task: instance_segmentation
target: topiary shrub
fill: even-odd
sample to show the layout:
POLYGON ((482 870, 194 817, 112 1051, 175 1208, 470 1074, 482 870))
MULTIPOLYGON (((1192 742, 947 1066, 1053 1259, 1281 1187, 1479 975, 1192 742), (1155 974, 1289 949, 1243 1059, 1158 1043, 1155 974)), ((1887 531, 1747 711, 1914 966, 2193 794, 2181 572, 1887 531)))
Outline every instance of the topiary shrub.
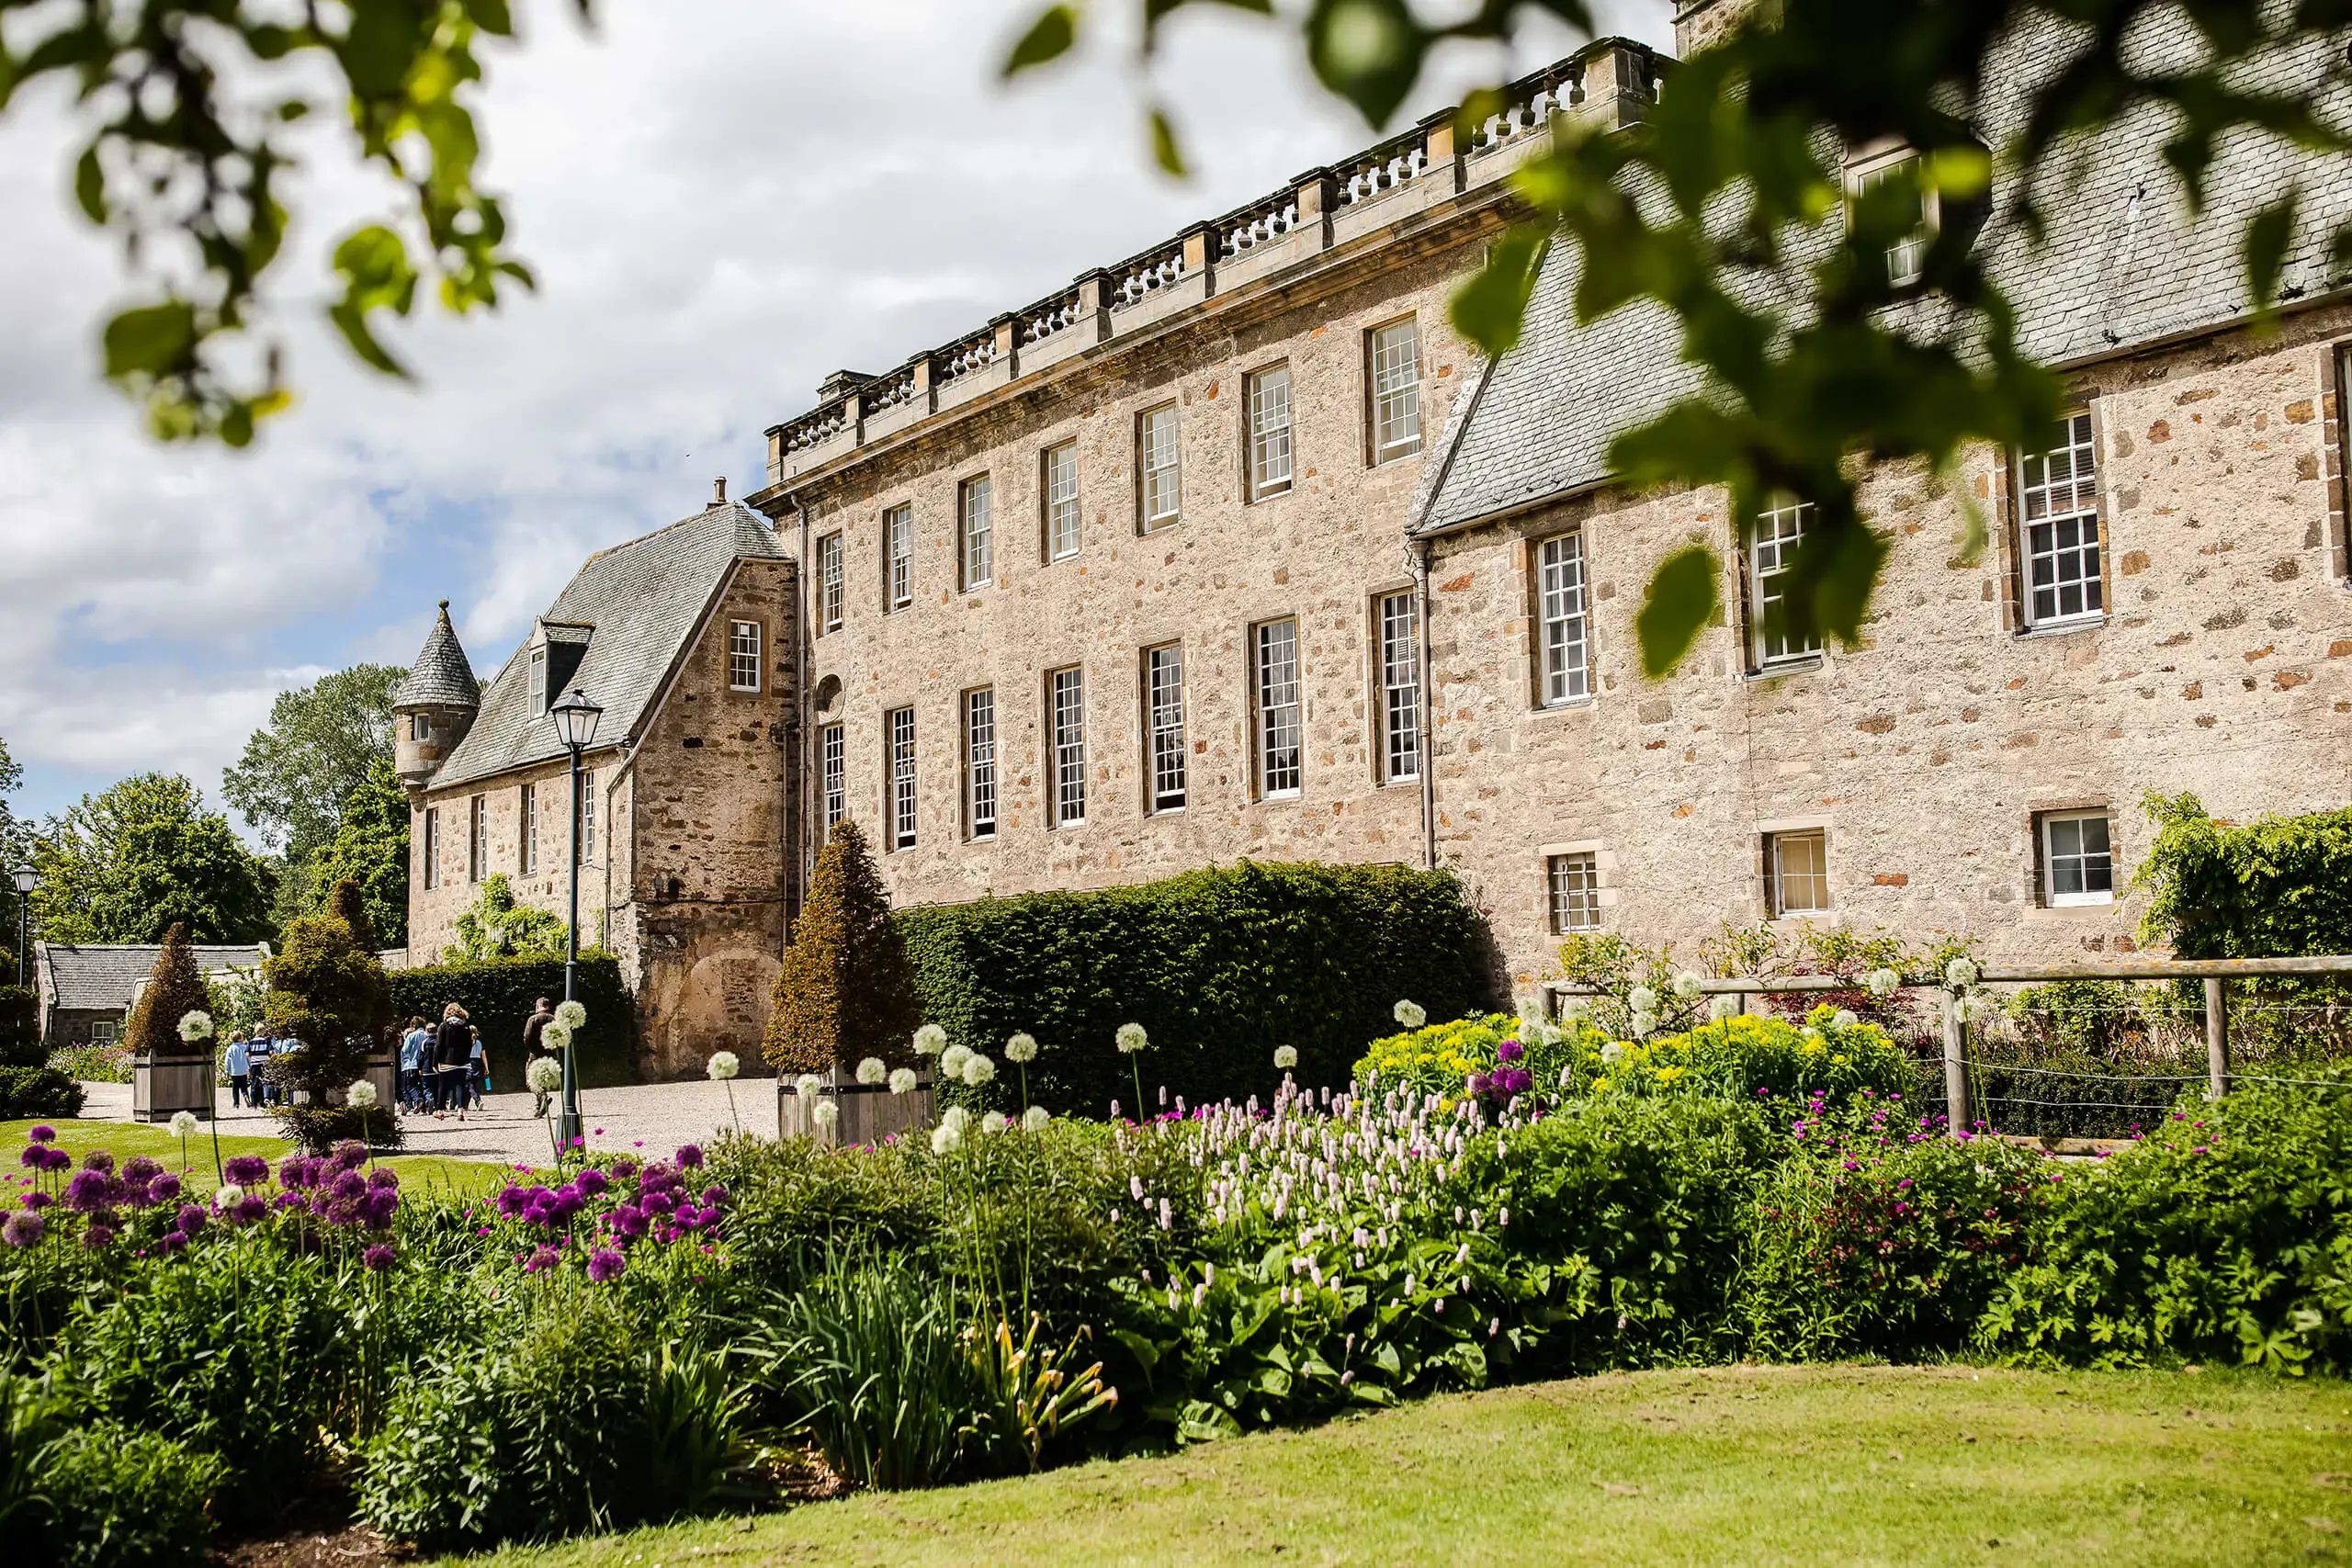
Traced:
POLYGON ((845 820, 832 828, 812 874, 808 893, 775 984, 772 1010, 762 1043, 763 1057, 783 1073, 820 1072, 835 1066, 850 1067, 869 1055, 896 1066, 911 1058, 910 1035, 920 1016, 901 931, 892 919, 887 894, 862 832, 854 821, 845 820))
POLYGON ((1410 998, 1439 1021, 1486 1010, 1497 1000, 1483 923, 1453 875, 1399 867, 1243 863, 1141 885, 1087 893, 1046 893, 902 911, 896 920, 906 940, 925 1018, 943 1025, 952 1042, 995 1055, 1013 1032, 1033 1033, 1043 1049, 1027 1071, 1032 1099, 1052 1110, 1101 1114, 1110 1100, 1132 1096, 1129 1063, 1113 1046, 1122 1023, 1142 1023, 1151 1043, 1136 1063, 1143 1083, 1199 1102, 1265 1093, 1281 1079, 1271 1056, 1281 1044, 1296 1048, 1301 1084, 1342 1084, 1367 1041, 1394 1030, 1394 1004, 1410 998))
POLYGON ((73 1118, 81 1114, 86 1090, 69 1072, 47 1066, 0 1066, 0 1121, 38 1117, 73 1118))
MULTIPOLYGON (((523 1086, 522 1029, 537 997, 562 998, 564 964, 560 959, 517 957, 480 962, 454 963, 390 972, 388 976, 395 1018, 401 1022, 413 1016, 437 1021, 448 1001, 462 1005, 487 1046, 492 1085, 503 1092, 523 1086)), ((578 959, 574 996, 587 1009, 588 1021, 573 1036, 574 1068, 583 1087, 601 1088, 639 1081, 634 1048, 634 1011, 630 994, 622 983, 617 960, 609 953, 591 953, 578 959)))
POLYGON ((338 886, 325 912, 299 918, 287 927, 282 949, 263 965, 270 986, 266 1015, 277 1037, 301 1041, 302 1049, 277 1055, 268 1066, 269 1081, 289 1091, 289 1100, 276 1111, 288 1132, 312 1153, 323 1153, 344 1139, 361 1138, 380 1146, 398 1146, 401 1137, 392 1106, 355 1107, 345 1101, 351 1086, 364 1077, 368 1054, 388 1038, 392 1021, 390 992, 382 965, 366 942, 366 915, 350 913, 360 895, 349 883, 338 886), (292 1094, 308 1095, 302 1103, 293 1103, 292 1094))
POLYGON ((123 1037, 132 1055, 163 1055, 197 1054, 209 1048, 200 1043, 192 1044, 182 1038, 179 1024, 191 1012, 207 1012, 211 999, 189 943, 185 924, 175 922, 167 931, 153 964, 149 983, 141 992, 127 1020, 123 1037))

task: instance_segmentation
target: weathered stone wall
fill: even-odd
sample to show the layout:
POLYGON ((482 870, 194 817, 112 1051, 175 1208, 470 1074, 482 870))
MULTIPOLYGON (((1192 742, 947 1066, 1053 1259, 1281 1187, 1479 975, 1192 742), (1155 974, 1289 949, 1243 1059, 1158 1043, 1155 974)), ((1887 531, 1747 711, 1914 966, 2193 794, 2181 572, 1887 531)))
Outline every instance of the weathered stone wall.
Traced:
POLYGON ((1492 918, 1515 985, 1547 974, 1557 940, 1546 929, 1545 849, 1599 848, 1608 926, 1645 941, 1684 943, 1765 914, 1760 832, 1781 826, 1826 828, 1835 919, 1855 926, 1978 933, 1998 959, 2046 960, 2130 946, 2141 905, 2042 908, 2033 831, 2037 812, 2102 805, 2112 812, 2119 886, 2143 857, 2152 828, 2138 804, 2145 791, 2191 791, 2225 818, 2333 808, 2352 798, 2352 597, 2343 579, 2325 444, 2334 397, 2333 335, 2352 329, 2352 310, 2293 317, 2279 340, 2235 334, 2080 371, 2098 441, 2109 620, 2084 630, 2018 635, 2009 479, 1998 453, 1973 454, 1964 480, 1989 510, 1996 547, 1973 565, 1957 556, 1963 510, 1918 471, 1883 471, 1868 483, 1864 502, 1895 547, 1860 648, 1830 650, 1814 671, 1765 679, 1747 675, 1735 547, 1719 494, 1599 495, 1439 541, 1433 580, 1441 860, 1460 869, 1492 918), (1549 712, 1536 706, 1530 554, 1534 543, 1570 525, 1583 528, 1593 612, 1595 699, 1549 712), (1724 615, 1678 673, 1656 684, 1642 680, 1633 623, 1655 562, 1694 537, 1723 552, 1724 615))
POLYGON ((1418 785, 1377 782, 1373 701, 1373 595, 1411 584, 1402 531, 1426 455, 1370 466, 1366 440, 1366 332, 1409 315, 1419 323, 1424 454, 1435 446, 1455 392, 1475 377, 1476 360, 1446 326, 1443 304, 1476 235, 1458 231, 1450 247, 1396 255, 1390 268, 1340 293, 1258 313, 1246 325, 1194 328, 1106 361, 1100 373, 997 412, 976 414, 909 448, 852 468, 812 508, 811 542, 837 530, 845 537, 845 625, 814 641, 812 677, 841 688, 813 724, 844 723, 848 811, 884 843, 885 713, 910 703, 916 710, 921 819, 916 848, 878 855, 897 902, 970 899, 989 892, 1133 882, 1238 856, 1408 862, 1421 853, 1418 785), (1305 784, 1299 799, 1254 799, 1247 637, 1253 623, 1295 615, 1302 668, 1305 784), (1180 812, 1148 813, 1141 652, 1169 641, 1183 646, 1188 757, 1188 803, 1180 812), (1286 362, 1292 374, 1295 479, 1292 492, 1249 503, 1244 493, 1245 374, 1286 362), (1083 827, 1047 827, 1047 671, 1072 664, 1086 671, 1089 803, 1083 827), (1181 407, 1182 520, 1149 536, 1137 533, 1136 425, 1140 412, 1173 398, 1181 407), (1001 806, 995 840, 969 842, 964 819, 961 699, 980 685, 997 694, 1001 806), (1039 475, 1044 447, 1077 440, 1083 546, 1076 559, 1046 561, 1039 475), (968 593, 956 592, 957 486, 980 472, 992 479, 995 582, 968 593), (885 614, 880 513, 903 501, 914 506, 914 604, 885 614))
MULTIPOLYGON (((470 800, 478 795, 485 800, 488 848, 481 879, 498 873, 507 876, 517 902, 563 917, 567 914, 570 780, 568 760, 536 764, 447 790, 427 791, 421 800, 412 795, 409 950, 413 964, 439 962, 445 949, 456 940, 456 919, 481 897, 481 882, 469 878, 468 842, 470 800), (521 788, 526 783, 534 786, 536 857, 533 872, 521 871, 521 788), (438 885, 425 886, 425 809, 439 808, 438 885)), ((605 834, 601 822, 594 855, 582 868, 581 881, 582 942, 599 937, 605 834)), ((582 768, 594 781, 608 779, 619 755, 616 749, 601 748, 585 756, 582 768)))

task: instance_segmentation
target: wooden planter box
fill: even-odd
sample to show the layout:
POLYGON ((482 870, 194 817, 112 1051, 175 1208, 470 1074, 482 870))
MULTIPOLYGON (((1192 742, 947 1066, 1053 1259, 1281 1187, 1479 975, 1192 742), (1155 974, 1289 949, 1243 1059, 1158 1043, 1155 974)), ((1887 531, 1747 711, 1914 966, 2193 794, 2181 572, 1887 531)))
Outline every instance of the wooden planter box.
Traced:
POLYGON ((929 1076, 920 1077, 916 1088, 903 1094, 892 1094, 886 1084, 867 1086, 855 1081, 854 1075, 836 1069, 825 1075, 826 1081, 815 1097, 801 1097, 793 1077, 778 1077, 778 1134, 780 1138, 808 1137, 827 1145, 844 1146, 876 1144, 893 1134, 927 1133, 933 1122, 933 1088, 929 1076), (809 1112, 817 1099, 831 1100, 840 1107, 840 1115, 831 1128, 815 1126, 809 1112))
POLYGON ((183 1109, 208 1120, 213 1115, 217 1062, 209 1042, 198 1052, 134 1056, 132 1066, 132 1115, 134 1120, 153 1122, 165 1121, 183 1109))

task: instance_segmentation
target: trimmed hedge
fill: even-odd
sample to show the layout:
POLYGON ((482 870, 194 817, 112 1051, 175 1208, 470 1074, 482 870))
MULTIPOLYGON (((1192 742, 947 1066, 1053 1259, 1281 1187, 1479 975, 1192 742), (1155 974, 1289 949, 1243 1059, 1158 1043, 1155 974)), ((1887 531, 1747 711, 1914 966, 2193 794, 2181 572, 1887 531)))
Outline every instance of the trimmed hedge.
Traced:
POLYGON ((82 1085, 64 1071, 44 1066, 0 1066, 0 1121, 39 1117, 74 1118, 80 1114, 86 1093, 82 1085))
POLYGON ((37 994, 32 988, 0 985, 0 1066, 41 1066, 48 1055, 40 1037, 37 994))
MULTIPOLYGON (((441 964, 389 972, 397 1027, 404 1033, 411 1016, 437 1021, 448 1001, 462 1005, 488 1048, 492 1086, 498 1093, 523 1089, 523 1028, 540 996, 560 1000, 564 993, 562 959, 514 958, 441 964)), ((578 962, 576 998, 587 1009, 588 1021, 575 1035, 576 1067, 585 1087, 606 1087, 638 1081, 631 998, 621 980, 616 959, 608 954, 582 955, 578 962)))
MULTIPOLYGON (((1161 1087, 1195 1103, 1271 1093, 1283 1077, 1271 1060, 1278 1044, 1295 1046, 1301 1084, 1342 1084, 1367 1041, 1394 1032, 1394 1003, 1410 998, 1439 1021, 1487 1010, 1498 1003, 1483 923, 1453 875, 1385 865, 1245 863, 1147 884, 1085 893, 1042 893, 898 913, 926 1020, 942 1025, 951 1041, 1000 1058, 1008 1035, 1026 1030, 1043 1047, 1027 1072, 1032 1098, 1054 1111, 1102 1114, 1114 1098, 1132 1115, 1130 1066, 1112 1043, 1121 1023, 1141 1022, 1153 1043, 1138 1063, 1147 1095, 1161 1087)), ((1019 1078, 1016 1068, 1001 1066, 999 1101, 1019 1078)))

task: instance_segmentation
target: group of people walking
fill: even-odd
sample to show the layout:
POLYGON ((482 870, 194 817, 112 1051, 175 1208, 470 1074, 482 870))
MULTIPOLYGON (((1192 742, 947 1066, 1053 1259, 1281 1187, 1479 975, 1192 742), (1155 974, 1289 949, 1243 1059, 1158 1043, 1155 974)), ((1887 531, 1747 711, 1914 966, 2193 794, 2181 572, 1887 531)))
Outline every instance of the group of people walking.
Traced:
MULTIPOLYGON (((480 1033, 460 1004, 450 1002, 436 1024, 414 1016, 409 1021, 400 1047, 400 1102, 401 1110, 443 1119, 453 1113, 462 1120, 469 1111, 481 1110, 492 1088, 488 1055, 480 1033)), ((232 1034, 223 1063, 230 1082, 232 1105, 264 1108, 284 1103, 287 1092, 270 1080, 269 1064, 303 1046, 299 1040, 274 1038, 266 1023, 248 1035, 242 1030, 232 1034)), ((552 1001, 543 996, 523 1028, 526 1056, 544 1055, 541 1034, 555 1016, 552 1001)), ((542 1092, 537 1114, 545 1115, 547 1096, 542 1092)))
POLYGON ((286 1091, 269 1079, 268 1071, 271 1062, 304 1049, 301 1041, 274 1038, 266 1022, 254 1029, 250 1037, 243 1031, 232 1032, 226 1051, 224 1067, 230 1081, 233 1105, 262 1109, 286 1103, 286 1091))

